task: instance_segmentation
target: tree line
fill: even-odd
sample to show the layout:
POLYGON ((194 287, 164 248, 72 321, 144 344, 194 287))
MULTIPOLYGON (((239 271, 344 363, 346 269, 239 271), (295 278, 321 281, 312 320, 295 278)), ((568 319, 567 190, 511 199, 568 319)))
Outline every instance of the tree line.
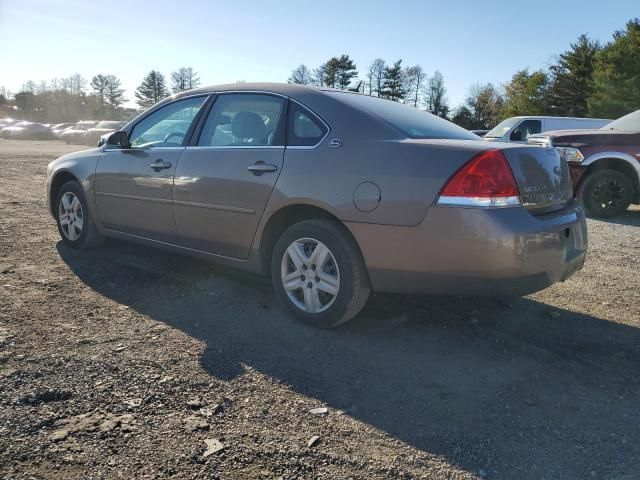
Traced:
POLYGON ((344 89, 352 88, 368 94, 408 104, 431 112, 469 129, 490 129, 505 118, 520 115, 541 115, 616 118, 640 108, 640 19, 633 19, 628 22, 625 29, 615 32, 611 41, 601 44, 584 33, 546 69, 531 71, 527 68, 517 71, 509 81, 499 86, 489 83, 472 85, 463 104, 452 109, 449 105, 443 77, 437 70, 429 77, 421 65, 403 67, 401 59, 389 64, 381 58, 373 60, 361 80, 356 63, 347 54, 333 57, 313 70, 302 64, 295 68, 288 79, 289 83, 324 86, 344 89))
MULTIPOLYGON (((77 73, 67 77, 38 82, 26 81, 18 93, 11 95, 4 87, 0 88, 0 108, 14 106, 20 111, 20 118, 44 123, 73 122, 88 118, 117 120, 129 118, 134 112, 123 107, 126 101, 120 78, 110 74, 97 74, 89 80, 77 73)), ((134 94, 139 107, 146 108, 169 95, 197 87, 200 82, 198 75, 191 67, 183 67, 171 73, 169 86, 161 73, 154 69, 146 75, 134 94)))
MULTIPOLYGON (((287 80, 291 83, 357 90, 363 93, 404 103, 429 111, 469 129, 490 129, 505 118, 518 115, 543 115, 615 118, 640 108, 640 18, 627 22, 625 29, 616 31, 610 41, 603 44, 583 34, 553 61, 549 68, 531 71, 527 68, 518 71, 504 85, 472 84, 462 105, 451 108, 444 79, 438 69, 429 75, 421 65, 404 66, 401 59, 390 62, 380 58, 374 59, 364 72, 360 72, 354 60, 345 54, 333 57, 313 69, 303 64, 295 68, 287 80)), ((112 74, 97 74, 88 81, 78 73, 68 77, 39 83, 29 81, 13 96, 0 87, 0 109, 8 104, 17 107, 25 119, 44 122, 73 121, 83 118, 99 118, 120 119, 131 115, 122 106, 126 102, 120 80, 112 74)), ((144 109, 171 94, 200 86, 200 77, 191 67, 182 67, 170 74, 169 82, 161 72, 153 70, 146 75, 134 93, 136 103, 144 109)))
POLYGON ((378 58, 371 63, 366 71, 364 80, 360 80, 357 67, 349 55, 344 54, 339 57, 333 57, 312 70, 303 63, 293 70, 288 80, 289 83, 322 86, 343 89, 351 88, 367 94, 413 105, 414 107, 423 108, 439 116, 446 118, 449 112, 449 108, 443 76, 436 70, 430 77, 420 65, 409 66, 403 67, 401 58, 392 63, 387 63, 384 59, 378 58))

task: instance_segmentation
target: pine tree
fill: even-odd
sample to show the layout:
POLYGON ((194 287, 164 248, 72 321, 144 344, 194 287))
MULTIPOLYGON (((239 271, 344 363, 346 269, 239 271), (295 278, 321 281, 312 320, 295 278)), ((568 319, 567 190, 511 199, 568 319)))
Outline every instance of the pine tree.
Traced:
POLYGON ((146 108, 150 107, 164 98, 168 95, 165 78, 159 71, 152 70, 145 77, 135 93, 136 101, 141 107, 146 108))
POLYGON ((121 106, 124 102, 124 90, 121 86, 121 82, 116 76, 112 75, 106 75, 107 83, 105 91, 105 96, 106 102, 113 113, 120 109, 121 106))
POLYGON ((404 77, 401 64, 402 60, 398 60, 392 67, 386 67, 384 74, 384 80, 380 96, 395 101, 401 101, 406 95, 404 77))
POLYGON ((593 94, 593 75, 596 55, 600 48, 599 43, 591 40, 584 34, 578 38, 577 43, 571 44, 570 49, 560 55, 558 63, 549 67, 552 79, 549 94, 549 112, 557 115, 562 115, 584 117, 588 112, 588 98, 593 94))
POLYGON ((348 55, 342 55, 337 59, 336 70, 336 88, 346 89, 348 88, 353 78, 357 77, 358 73, 355 63, 350 59, 348 55))
POLYGON ((637 18, 627 23, 626 30, 615 32, 613 41, 606 45, 597 55, 594 70, 594 93, 588 101, 591 115, 599 117, 616 118, 640 108, 640 19, 637 18))

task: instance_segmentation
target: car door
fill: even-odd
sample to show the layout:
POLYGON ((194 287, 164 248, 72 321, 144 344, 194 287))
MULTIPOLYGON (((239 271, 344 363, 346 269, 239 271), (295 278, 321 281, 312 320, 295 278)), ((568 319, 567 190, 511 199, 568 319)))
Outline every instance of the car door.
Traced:
POLYGON ((198 250, 238 259, 247 258, 252 240, 265 207, 283 165, 287 99, 281 96, 263 93, 236 93, 217 94, 205 118, 201 119, 198 137, 185 149, 175 173, 174 186, 174 207, 178 239, 181 245, 198 250))
POLYGON ((157 109, 139 121, 128 131, 131 148, 108 147, 100 154, 95 175, 94 191, 98 215, 103 226, 108 229, 165 242, 174 242, 176 229, 172 202, 174 173, 184 148, 188 131, 206 99, 207 95, 192 97, 169 103, 157 109))

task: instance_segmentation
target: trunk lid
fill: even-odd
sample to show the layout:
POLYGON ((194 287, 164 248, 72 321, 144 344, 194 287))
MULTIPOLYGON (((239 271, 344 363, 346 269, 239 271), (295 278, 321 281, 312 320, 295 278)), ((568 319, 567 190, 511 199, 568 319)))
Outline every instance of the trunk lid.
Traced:
POLYGON ((512 169, 519 189, 522 202, 525 207, 535 214, 546 213, 564 208, 573 196, 573 189, 568 165, 560 157, 556 149, 530 146, 500 146, 512 169))

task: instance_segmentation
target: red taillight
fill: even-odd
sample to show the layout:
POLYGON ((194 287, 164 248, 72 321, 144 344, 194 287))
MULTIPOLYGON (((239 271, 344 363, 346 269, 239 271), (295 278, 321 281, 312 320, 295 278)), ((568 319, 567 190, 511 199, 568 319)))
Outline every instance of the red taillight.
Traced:
POLYGON ((519 192, 515 178, 506 158, 500 150, 489 150, 476 155, 454 174, 448 181, 441 192, 438 203, 447 204, 491 206, 515 205, 520 203, 519 192))

